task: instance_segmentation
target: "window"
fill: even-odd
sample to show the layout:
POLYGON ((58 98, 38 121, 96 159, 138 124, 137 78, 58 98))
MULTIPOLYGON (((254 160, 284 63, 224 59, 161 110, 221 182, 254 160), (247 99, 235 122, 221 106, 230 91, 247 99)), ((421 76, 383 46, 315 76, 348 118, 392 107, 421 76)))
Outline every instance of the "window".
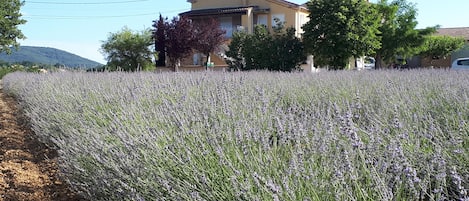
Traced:
POLYGON ((458 60, 457 65, 460 65, 469 66, 469 59, 466 59, 462 60, 458 60))
POLYGON ((257 18, 257 25, 265 25, 267 28, 268 24, 268 16, 266 15, 258 15, 257 18))
POLYGON ((231 36, 232 38, 233 29, 233 25, 232 21, 233 21, 232 17, 221 17, 219 18, 220 22, 221 29, 226 31, 226 32, 225 36, 230 38, 231 36))
POLYGON ((272 27, 274 27, 278 24, 275 22, 275 19, 279 19, 279 21, 283 23, 284 21, 285 23, 285 14, 272 14, 272 27))

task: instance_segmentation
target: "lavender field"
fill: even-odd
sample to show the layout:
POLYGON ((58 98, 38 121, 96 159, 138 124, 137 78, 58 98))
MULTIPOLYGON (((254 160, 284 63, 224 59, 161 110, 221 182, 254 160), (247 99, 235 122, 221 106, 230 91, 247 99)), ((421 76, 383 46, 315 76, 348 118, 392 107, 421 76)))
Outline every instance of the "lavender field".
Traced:
POLYGON ((3 78, 4 89, 17 97, 34 130, 41 140, 59 149, 61 157, 60 166, 66 179, 78 191, 91 200, 297 200, 301 201, 326 200, 469 200, 469 71, 418 70, 412 71, 378 71, 360 72, 356 71, 322 72, 317 74, 253 72, 243 73, 212 73, 58 73, 46 74, 10 73, 3 78))

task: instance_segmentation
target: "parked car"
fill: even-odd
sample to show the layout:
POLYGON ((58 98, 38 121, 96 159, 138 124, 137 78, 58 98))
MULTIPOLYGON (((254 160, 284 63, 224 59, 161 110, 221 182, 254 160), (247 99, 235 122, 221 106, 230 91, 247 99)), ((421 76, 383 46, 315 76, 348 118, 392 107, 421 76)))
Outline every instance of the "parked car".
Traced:
POLYGON ((366 56, 364 59, 364 69, 367 70, 374 69, 375 67, 376 60, 372 57, 366 56))
POLYGON ((469 70, 469 58, 459 58, 455 60, 452 64, 451 69, 464 69, 469 70))

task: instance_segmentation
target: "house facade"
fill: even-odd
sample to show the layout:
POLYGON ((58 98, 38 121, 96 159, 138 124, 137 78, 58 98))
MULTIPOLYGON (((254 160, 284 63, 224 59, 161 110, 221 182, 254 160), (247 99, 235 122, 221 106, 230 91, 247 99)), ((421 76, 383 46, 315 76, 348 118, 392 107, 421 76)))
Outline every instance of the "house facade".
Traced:
MULTIPOLYGON (((235 32, 240 31, 249 33, 253 33, 254 29, 256 25, 264 25, 270 29, 276 25, 274 19, 278 19, 284 23, 285 27, 291 27, 295 28, 297 37, 301 37, 303 31, 302 26, 309 21, 308 15, 309 15, 306 5, 302 5, 283 0, 187 0, 188 3, 191 3, 191 10, 178 15, 187 17, 192 20, 195 21, 211 18, 218 20, 222 29, 226 31, 226 38, 229 40, 235 32)), ((211 56, 215 66, 221 66, 226 64, 223 58, 223 52, 217 52, 211 56)), ((199 61, 203 61, 203 55, 198 54, 194 54, 192 60, 183 62, 186 64, 192 63, 194 65, 200 65, 199 61)))
POLYGON ((271 28, 276 25, 273 19, 278 18, 281 22, 285 22, 285 27, 294 27, 297 31, 297 36, 300 37, 303 32, 302 27, 308 20, 309 13, 305 5, 301 5, 283 0, 188 0, 187 2, 191 3, 191 10, 180 14, 182 16, 186 16, 194 20, 210 18, 216 18, 226 32, 227 39, 231 37, 233 32, 238 31, 245 31, 248 33, 253 33, 254 27, 260 24, 271 28))

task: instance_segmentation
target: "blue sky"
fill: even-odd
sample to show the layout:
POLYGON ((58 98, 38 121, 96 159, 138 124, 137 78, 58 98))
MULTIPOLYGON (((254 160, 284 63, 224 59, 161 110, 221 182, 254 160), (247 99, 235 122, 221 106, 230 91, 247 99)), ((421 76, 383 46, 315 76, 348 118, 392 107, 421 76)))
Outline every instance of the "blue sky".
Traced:
MULTIPOLYGON (((152 27, 152 21, 158 18, 159 13, 171 18, 179 13, 190 10, 190 4, 185 0, 91 0, 26 0, 22 10, 23 16, 28 22, 20 27, 27 39, 19 42, 23 45, 50 47, 61 49, 104 64, 105 60, 99 49, 103 41, 107 39, 109 33, 119 31, 125 26, 137 31, 152 27)), ((469 13, 467 9, 469 5, 469 0, 407 0, 416 4, 419 14, 417 19, 419 23, 419 28, 437 25, 444 27, 469 27, 469 13)), ((307 0, 290 0, 295 3, 303 3, 307 0)))

